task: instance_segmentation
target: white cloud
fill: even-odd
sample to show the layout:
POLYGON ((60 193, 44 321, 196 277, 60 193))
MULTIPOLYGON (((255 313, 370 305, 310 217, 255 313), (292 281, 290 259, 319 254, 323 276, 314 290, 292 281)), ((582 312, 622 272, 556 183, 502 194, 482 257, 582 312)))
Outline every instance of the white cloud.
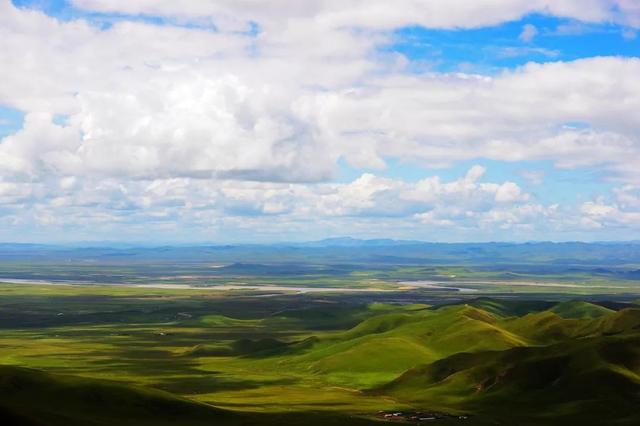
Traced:
POLYGON ((484 173, 484 168, 475 165, 461 178, 446 182, 435 176, 415 182, 364 174, 350 183, 293 184, 228 180, 201 180, 189 178, 176 178, 147 180, 99 179, 78 179, 71 177, 49 180, 37 184, 0 182, 0 203, 19 211, 21 202, 35 206, 34 211, 47 212, 46 217, 55 216, 58 223, 73 223, 85 220, 88 213, 92 221, 96 212, 102 212, 98 220, 110 217, 117 221, 135 221, 144 218, 155 221, 172 220, 178 217, 186 221, 199 221, 202 216, 209 218, 279 215, 281 220, 304 222, 309 218, 354 217, 384 217, 411 221, 414 217, 425 223, 427 217, 438 218, 439 223, 447 223, 460 216, 472 219, 478 214, 490 211, 496 202, 503 206, 523 204, 530 198, 513 182, 496 183, 479 181, 484 173))
POLYGON ((349 184, 326 184, 320 187, 308 204, 315 207, 318 213, 325 215, 347 216, 352 215, 405 217, 414 216, 424 221, 451 219, 447 216, 459 216, 472 217, 478 212, 490 210, 495 204, 515 204, 525 202, 531 198, 518 185, 512 182, 495 183, 479 182, 480 178, 484 175, 485 169, 480 166, 472 166, 464 177, 444 183, 438 176, 426 178, 413 183, 366 174, 349 184))
POLYGON ((629 211, 615 204, 606 204, 602 201, 591 201, 582 204, 581 209, 583 216, 582 222, 585 226, 593 228, 614 227, 622 227, 636 229, 640 229, 640 210, 635 210, 629 211))
POLYGON ((527 194, 524 194, 519 186, 513 182, 506 182, 501 185, 497 189, 495 197, 495 201, 499 203, 510 203, 515 201, 524 200, 526 201, 529 198, 527 194))
POLYGON ((602 31, 594 25, 578 21, 573 21, 569 22, 560 24, 549 34, 557 36, 577 36, 589 33, 597 32, 602 31))
POLYGON ((334 143, 339 140, 342 147, 358 142, 360 152, 367 149, 371 158, 387 156, 418 159, 434 166, 444 166, 460 160, 470 160, 481 157, 504 161, 551 160, 561 167, 599 166, 622 179, 637 180, 638 174, 627 168, 630 158, 638 158, 640 154, 637 136, 640 122, 634 111, 640 107, 640 84, 635 75, 640 74, 640 59, 595 58, 566 63, 530 64, 520 69, 491 78, 463 74, 453 75, 429 74, 418 76, 390 76, 372 81, 366 88, 342 92, 326 93, 307 98, 303 103, 319 126, 318 134, 327 136, 334 143), (580 129, 565 128, 564 123, 576 121, 589 123, 591 127, 580 129))
MULTIPOLYGON (((300 25, 290 21, 271 39, 271 33, 254 38, 236 33, 215 32, 123 22, 103 32, 80 21, 60 23, 40 13, 16 9, 9 3, 2 3, 3 48, 0 52, 1 101, 31 113, 64 114, 70 116, 66 127, 46 123, 46 119, 28 120, 19 136, 12 136, 0 146, 0 161, 8 170, 35 175, 46 173, 144 177, 213 177, 283 181, 314 181, 330 179, 340 156, 356 167, 384 167, 386 157, 417 159, 436 167, 481 157, 499 160, 549 159, 561 167, 597 166, 619 179, 634 182, 640 179, 627 160, 639 154, 637 137, 640 125, 636 112, 640 107, 640 59, 604 58, 530 65, 492 77, 463 74, 436 74, 406 75, 399 71, 370 73, 385 66, 369 53, 385 38, 317 25, 300 25), (581 130, 564 129, 563 122, 588 122, 592 128, 581 130)), ((150 7, 171 10, 173 3, 128 2, 108 4, 116 8, 150 7)), ((334 16, 321 7, 301 7, 294 11, 301 16, 322 12, 334 16)), ((219 3, 202 2, 194 7, 194 16, 219 3)), ((266 11, 259 12, 274 19, 283 15, 266 11)), ((570 10, 558 3, 548 10, 570 10)), ((222 4, 234 12, 240 6, 222 4)), ((96 1, 90 7, 108 7, 96 1)))
POLYGON ((519 39, 527 43, 531 42, 536 36, 538 34, 538 30, 537 29, 534 25, 530 24, 525 24, 527 25, 524 25, 521 32, 519 36, 519 39))
MULTIPOLYGON (((623 173, 631 180, 639 179, 636 171, 624 170, 630 158, 640 158, 636 129, 640 127, 636 114, 630 113, 632 108, 640 107, 640 85, 634 76, 640 72, 640 61, 611 58, 597 58, 569 63, 531 64, 521 69, 491 79, 462 75, 427 75, 419 77, 392 77, 378 81, 376 85, 358 93, 324 95, 332 106, 320 120, 337 136, 348 140, 353 132, 376 129, 370 138, 376 141, 378 155, 417 157, 433 165, 446 165, 458 160, 481 157, 510 161, 550 159, 562 167, 602 165, 611 171, 623 173), (581 130, 564 129, 561 124, 572 121, 590 122, 593 127, 581 130), (615 81, 609 79, 614 74, 615 81)), ((326 111, 321 108, 314 108, 320 115, 326 111)))
POLYGON ((545 176, 545 172, 540 170, 523 170, 520 174, 524 179, 532 185, 537 186, 542 185, 544 181, 545 176))
POLYGON ((626 210, 636 210, 640 211, 640 187, 631 185, 626 185, 620 188, 615 188, 613 191, 617 205, 619 205, 621 209, 626 210))
MULTIPOLYGON (((501 161, 546 160, 561 168, 593 167, 599 174, 634 189, 640 182, 640 173, 634 160, 640 157, 640 60, 611 57, 528 65, 494 75, 462 73, 408 72, 410 65, 404 56, 379 50, 393 41, 390 29, 415 24, 435 28, 474 28, 511 20, 535 11, 590 22, 618 22, 635 29, 640 11, 633 1, 505 1, 406 1, 402 7, 387 1, 333 0, 300 2, 280 1, 133 1, 74 0, 74 4, 87 10, 167 16, 171 22, 215 25, 218 31, 117 20, 108 29, 99 29, 83 20, 59 21, 34 10, 16 8, 10 1, 0 0, 0 103, 26 112, 23 129, 0 140, 0 215, 7 223, 84 224, 150 221, 160 227, 178 223, 218 229, 226 219, 239 227, 264 226, 258 217, 277 215, 294 230, 313 217, 353 224, 348 218, 377 218, 382 223, 471 228, 493 223, 521 228, 566 214, 537 203, 529 193, 513 181, 484 182, 485 168, 475 165, 463 178, 446 181, 436 176, 412 182, 382 177, 371 171, 346 184, 330 183, 342 158, 352 167, 383 170, 393 158, 424 167, 441 167, 482 158, 501 161), (252 21, 260 27, 257 35, 248 34, 252 21), (566 124, 585 123, 577 129, 566 124), (64 124, 54 118, 64 114, 64 124)), ((634 190, 621 189, 612 214, 631 224, 634 190)), ((594 223, 604 223, 595 206, 586 206, 580 215, 594 223)), ((525 28, 522 37, 529 42, 535 35, 535 28, 525 28)))
POLYGON ((492 25, 519 18, 530 13, 541 13, 594 22, 618 21, 630 25, 638 25, 639 10, 635 0, 452 0, 444 3, 440 0, 404 0, 401 4, 380 0, 309 0, 302 2, 286 0, 222 0, 194 0, 180 4, 170 0, 139 0, 134 2, 125 0, 73 0, 73 4, 78 7, 93 11, 156 15, 187 18, 207 18, 217 23, 223 28, 242 28, 247 21, 256 21, 267 25, 293 19, 313 21, 330 26, 352 26, 376 29, 385 29, 417 24, 433 28, 470 28, 492 25))
POLYGON ((515 229, 536 230, 541 222, 547 224, 555 220, 559 220, 558 213, 558 205, 554 204, 549 206, 545 206, 540 204, 521 204, 505 207, 498 207, 482 214, 479 219, 480 226, 490 228, 497 226, 503 229, 515 229))
POLYGON ((560 56, 561 52, 557 50, 548 49, 544 48, 539 48, 527 46, 520 46, 518 47, 504 47, 497 49, 496 56, 500 58, 507 58, 524 57, 533 55, 537 57, 556 58, 560 56))
POLYGON ((580 210, 583 216, 581 221, 587 226, 593 228, 615 228, 615 227, 640 230, 640 187, 632 185, 627 185, 613 189, 613 198, 610 202, 599 196, 596 200, 585 202, 580 206, 580 210))

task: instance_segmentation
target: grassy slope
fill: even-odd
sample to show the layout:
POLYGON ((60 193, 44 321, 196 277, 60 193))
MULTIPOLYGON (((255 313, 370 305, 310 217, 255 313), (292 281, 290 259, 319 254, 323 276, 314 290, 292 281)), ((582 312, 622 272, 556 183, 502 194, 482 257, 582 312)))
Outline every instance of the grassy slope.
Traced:
POLYGON ((499 317, 468 305, 456 305, 436 310, 423 310, 410 313, 394 313, 380 315, 366 320, 347 332, 330 335, 320 339, 312 346, 306 345, 296 353, 295 349, 280 361, 286 365, 324 375, 332 383, 353 385, 363 388, 389 381, 407 369, 413 366, 434 361, 461 351, 501 350, 529 344, 526 339, 498 326, 499 317))
MULTIPOLYGON (((272 414, 245 415, 215 410, 215 421, 207 417, 206 424, 355 424, 365 420, 313 412, 320 409, 370 414, 395 403, 383 393, 365 394, 354 391, 394 383, 383 389, 398 400, 398 408, 409 403, 424 408, 470 411, 481 414, 471 424, 516 416, 519 424, 550 407, 549 413, 561 419, 563 414, 574 416, 577 409, 597 414, 609 411, 597 408, 602 403, 616 408, 614 414, 624 413, 633 392, 626 393, 624 398, 611 397, 613 389, 635 389, 637 369, 632 361, 639 358, 635 345, 621 338, 633 338, 640 325, 640 309, 626 309, 615 312, 585 302, 569 302, 557 305, 549 302, 480 300, 432 309, 422 305, 405 306, 378 304, 361 307, 319 302, 309 309, 306 299, 253 299, 248 310, 246 302, 229 303, 226 299, 166 300, 159 295, 151 299, 106 300, 116 308, 138 309, 154 307, 151 324, 137 323, 138 318, 150 319, 148 313, 135 311, 120 325, 75 327, 7 332, 3 342, 11 345, 5 361, 97 377, 109 377, 160 388, 209 403, 235 409, 268 411, 272 414), (435 366, 451 373, 435 381, 411 373, 435 366), (601 394, 571 394, 574 381, 578 392, 599 382, 608 383, 601 394), (568 370, 574 373, 567 375, 562 388, 555 388, 557 369, 568 370), (556 377, 536 390, 529 381, 539 377, 556 377), (307 414, 274 414, 289 410, 307 410, 307 414), (182 319, 177 312, 189 312, 192 318, 182 319), (512 385, 502 387, 502 376, 512 385), (476 392, 477 385, 481 383, 483 392, 476 392)), ((87 424, 105 405, 82 399, 85 392, 75 395, 59 388, 67 379, 56 376, 56 386, 23 394, 22 401, 6 399, 5 382, 0 378, 5 413, 24 420, 26 415, 49 415, 50 406, 75 416, 64 424, 87 424), (95 407, 83 414, 73 404, 95 407), (37 395, 35 409, 31 411, 29 395, 37 395)), ((110 417, 132 419, 157 418, 156 412, 140 411, 146 404, 117 404, 110 417)), ((49 307, 46 318, 66 318, 73 312, 65 298, 65 308, 49 307), (55 316, 62 309, 66 317, 55 316)), ((122 393, 133 392, 132 401, 149 392, 141 388, 127 388, 122 393)), ((178 398, 190 407, 203 407, 211 417, 213 407, 178 398)), ((71 300, 84 307, 90 299, 71 300)), ((198 422, 198 415, 188 415, 189 421, 198 422)), ((172 395, 152 393, 167 398, 176 403, 172 395)), ((95 386, 114 386, 103 381, 95 386)))
POLYGON ((53 375, 36 370, 11 366, 0 366, 0 421, 2 425, 47 426, 123 426, 134 425, 173 426, 177 424, 186 426, 223 425, 227 426, 272 425, 343 425, 364 426, 378 423, 362 418, 318 412, 269 414, 236 413, 180 398, 166 392, 71 376, 53 375))
POLYGON ((596 318, 613 313, 614 311, 601 306, 586 302, 580 301, 569 301, 558 304, 550 310, 565 318, 579 319, 586 318, 596 318))
POLYGON ((289 349, 289 353, 276 356, 277 364, 321 375, 327 382, 364 388, 393 380, 367 395, 388 395, 400 402, 437 410, 479 414, 472 424, 510 419, 522 424, 566 424, 578 420, 584 424, 595 424, 614 418, 622 424, 631 424, 637 420, 633 408, 640 390, 640 336, 636 334, 640 326, 640 309, 626 309, 616 312, 585 302, 565 302, 555 305, 547 303, 518 303, 481 300, 473 303, 404 312, 385 313, 366 320, 346 332, 333 333, 289 349), (521 316, 527 309, 535 312, 521 316))
MULTIPOLYGON (((624 353, 633 353, 639 340, 635 334, 640 327, 640 309, 626 309, 616 312, 585 302, 564 302, 544 311, 536 312, 519 317, 509 315, 514 309, 519 310, 521 306, 498 306, 500 302, 483 301, 484 306, 491 305, 493 313, 468 305, 455 305, 433 310, 386 314, 367 319, 349 331, 321 339, 313 347, 306 346, 301 355, 287 355, 282 362, 322 374, 327 381, 364 387, 377 385, 398 375, 412 365, 427 364, 426 369, 437 368, 440 375, 433 383, 417 381, 411 377, 417 373, 411 368, 389 387, 390 395, 404 402, 417 403, 444 410, 473 408, 487 418, 492 412, 482 407, 503 406, 505 401, 516 401, 519 394, 526 395, 518 409, 530 417, 535 414, 522 409, 530 398, 535 398, 546 406, 561 402, 552 412, 555 417, 573 416, 578 409, 587 412, 595 406, 591 402, 577 403, 572 409, 569 402, 578 399, 597 400, 599 405, 610 398, 609 405, 614 408, 617 416, 630 406, 613 395, 618 386, 640 390, 636 369, 623 367, 631 361, 623 360, 623 364, 612 364, 597 351, 616 346, 624 353), (476 386, 485 387, 493 381, 500 381, 507 372, 514 374, 514 386, 500 386, 501 393, 489 392, 487 398, 476 397, 476 386), (600 380, 613 385, 603 388, 603 394, 581 395, 571 391, 568 387, 579 389, 597 386, 600 380), (535 386, 545 390, 540 395, 530 392, 528 380, 543 380, 535 386), (456 368, 460 360, 464 360, 460 374, 442 374, 456 368), (570 374, 559 381, 560 371, 570 367, 570 374), (609 336, 624 336, 622 343, 609 336), (547 385, 555 386, 549 393, 547 385), (554 397, 545 400, 545 395, 554 397)), ((603 414, 610 411, 595 410, 603 414)))
POLYGON ((543 347, 515 348, 505 351, 458 354, 408 371, 395 380, 375 391, 397 398, 446 409, 470 411, 485 419, 508 419, 519 424, 638 424, 640 416, 636 408, 640 398, 640 335, 629 335, 601 337, 543 347))
POLYGON ((12 412, 21 417, 31 419, 35 424, 60 425, 170 425, 179 421, 185 425, 232 424, 238 420, 235 414, 204 405, 185 400, 161 391, 138 388, 102 381, 67 376, 53 375, 35 370, 10 366, 0 366, 0 385, 1 403, 5 410, 12 412))

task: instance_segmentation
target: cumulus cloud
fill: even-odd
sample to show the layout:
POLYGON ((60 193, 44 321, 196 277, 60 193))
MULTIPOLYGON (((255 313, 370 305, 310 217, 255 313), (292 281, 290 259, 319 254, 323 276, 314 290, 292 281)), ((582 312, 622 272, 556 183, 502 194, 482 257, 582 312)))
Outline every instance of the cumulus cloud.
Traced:
MULTIPOLYGON (((368 218, 429 226, 477 228, 492 223, 515 227, 561 216, 560 209, 538 203, 522 184, 508 179, 486 183, 484 167, 474 166, 460 179, 445 180, 435 176, 413 182, 383 177, 378 172, 397 159, 428 169, 485 159, 509 162, 547 160, 561 169, 595 167, 603 177, 622 184, 612 215, 631 223, 634 188, 640 183, 640 171, 631 159, 640 158, 640 59, 601 57, 564 62, 534 63, 495 74, 413 72, 408 59, 386 49, 394 39, 393 29, 411 25, 448 29, 481 27, 516 19, 531 13, 542 13, 591 23, 616 22, 631 30, 640 26, 638 4, 628 0, 442 1, 410 0, 401 7, 386 1, 338 0, 288 1, 167 1, 73 0, 73 5, 91 12, 120 14, 108 27, 100 28, 83 19, 64 21, 0 0, 0 103, 25 112, 24 128, 0 140, 0 215, 6 223, 34 223, 63 226, 67 217, 80 224, 152 222, 162 226, 179 223, 215 227, 239 217, 236 227, 259 225, 261 216, 279 216, 292 230, 312 218, 368 218), (349 183, 335 183, 342 159, 349 167, 370 169, 349 183), (168 26, 128 19, 127 15, 166 16, 168 26), (567 124, 585 123, 577 129, 567 124)), ((582 218, 604 224, 597 205, 583 205, 582 218)), ((525 25, 520 39, 532 42, 538 29, 525 25)))
MULTIPOLYGON (((419 158, 436 167, 480 157, 500 160, 549 159, 561 167, 600 165, 621 179, 636 180, 639 176, 627 167, 627 159, 638 154, 640 92, 638 59, 604 58, 530 65, 492 77, 467 74, 434 74, 408 75, 398 71, 370 74, 384 65, 369 55, 381 40, 339 28, 328 31, 288 23, 280 40, 230 33, 122 22, 102 31, 82 21, 59 22, 35 11, 19 10, 6 1, 2 16, 3 40, 1 76, 6 83, 0 90, 0 101, 31 113, 66 114, 69 122, 64 128, 41 120, 27 120, 19 142, 5 141, 0 149, 0 160, 8 169, 34 174, 41 170, 66 174, 90 173, 115 176, 148 177, 213 177, 283 181, 322 181, 331 177, 340 156, 356 167, 384 167, 386 157, 419 158), (592 127, 579 131, 563 128, 563 122, 586 121, 592 127), (38 144, 38 153, 25 147, 38 144)), ((90 2, 79 4, 83 7, 126 12, 173 13, 174 2, 90 2)), ((322 4, 294 9, 294 15, 327 14, 350 9, 322 4)), ((194 16, 220 6, 217 2, 192 2, 194 16)), ((252 6, 243 7, 275 19, 284 15, 252 6)), ((556 2, 547 10, 562 12, 571 9, 556 2)), ((241 15, 235 2, 223 7, 241 15)))
POLYGON ((631 226, 635 229, 640 228, 640 211, 632 211, 626 210, 615 204, 607 204, 601 201, 591 201, 582 204, 581 211, 583 215, 582 222, 585 226, 594 228, 613 227, 626 227, 631 226))
POLYGON ((485 169, 475 165, 464 176, 446 182, 436 175, 414 182, 378 176, 366 173, 349 183, 300 183, 252 182, 232 180, 205 180, 189 178, 162 178, 150 180, 96 179, 77 179, 73 177, 50 179, 36 185, 0 182, 0 201, 4 207, 18 215, 26 204, 31 206, 31 219, 39 223, 63 225, 87 223, 95 226, 108 221, 133 224, 139 221, 152 224, 180 221, 203 227, 209 222, 231 217, 244 218, 266 226, 269 216, 278 216, 278 222, 298 224, 314 219, 379 218, 409 223, 451 224, 463 217, 468 227, 477 227, 483 215, 489 213, 497 205, 503 208, 527 204, 531 197, 514 182, 484 182, 485 169))
POLYGON ((582 223, 586 226, 592 228, 604 228, 608 227, 619 228, 630 228, 636 230, 640 230, 640 187, 633 185, 627 185, 613 189, 613 196, 611 200, 607 200, 601 196, 594 200, 585 202, 579 207, 582 214, 582 223))
POLYGON ((355 140, 362 149, 367 149, 378 156, 417 157, 434 166, 481 157, 507 161, 542 159, 553 160, 559 167, 600 166, 624 179, 637 180, 637 174, 627 168, 629 158, 636 158, 640 155, 637 133, 640 123, 632 110, 640 106, 640 85, 635 77, 640 71, 640 61, 636 59, 596 58, 564 63, 531 64, 495 77, 484 77, 462 74, 451 75, 429 74, 418 76, 391 76, 373 81, 366 88, 344 92, 325 93, 306 100, 305 104, 324 134, 343 141, 344 146, 355 140), (590 127, 582 129, 569 128, 563 124, 576 121, 590 123, 590 127))
POLYGON ((313 203, 321 214, 338 215, 418 216, 436 210, 442 210, 445 206, 449 209, 455 206, 456 210, 473 212, 490 209, 495 203, 514 203, 526 201, 530 197, 517 184, 508 181, 500 184, 479 182, 486 170, 480 166, 474 166, 460 179, 444 182, 437 176, 426 178, 413 183, 366 174, 347 185, 330 185, 326 187, 329 191, 321 195, 313 203))

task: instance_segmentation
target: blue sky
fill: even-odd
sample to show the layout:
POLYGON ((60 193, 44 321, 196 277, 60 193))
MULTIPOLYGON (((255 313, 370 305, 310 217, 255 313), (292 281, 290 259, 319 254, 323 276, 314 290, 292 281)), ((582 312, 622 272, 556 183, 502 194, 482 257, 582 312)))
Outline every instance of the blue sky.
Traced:
POLYGON ((0 137, 6 136, 16 132, 21 129, 23 124, 24 114, 20 110, 13 108, 5 106, 0 106, 0 137))
POLYGON ((398 51, 417 61, 422 60, 428 62, 438 71, 451 72, 462 70, 474 70, 485 73, 498 73, 507 68, 513 68, 531 61, 542 62, 553 60, 567 61, 597 56, 614 56, 637 57, 640 53, 640 43, 632 35, 633 31, 617 25, 607 24, 589 24, 574 20, 562 19, 539 15, 531 15, 519 20, 492 27, 466 30, 436 30, 419 27, 402 28, 396 31, 397 42, 388 49, 392 51, 398 51), (536 28, 537 33, 529 43, 519 39, 525 25, 531 25, 536 28))
POLYGON ((627 2, 568 2, 563 10, 543 0, 524 6, 508 0, 485 3, 457 0, 451 10, 438 9, 432 0, 406 2, 406 15, 382 2, 370 12, 349 3, 295 8, 258 2, 250 8, 228 2, 188 1, 181 8, 166 0, 154 4, 96 0, 5 0, 0 28, 7 34, 3 80, 10 82, 0 95, 0 240, 56 241, 118 238, 138 241, 151 231, 157 241, 244 241, 303 240, 341 235, 448 240, 621 240, 640 230, 640 173, 633 167, 640 159, 639 91, 634 72, 640 69, 640 12, 627 2))

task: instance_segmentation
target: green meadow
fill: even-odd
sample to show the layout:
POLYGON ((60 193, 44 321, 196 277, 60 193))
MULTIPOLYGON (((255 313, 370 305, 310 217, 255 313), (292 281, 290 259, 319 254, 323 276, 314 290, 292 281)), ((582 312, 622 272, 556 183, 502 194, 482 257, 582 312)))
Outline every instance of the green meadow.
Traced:
MULTIPOLYGON (((640 307, 631 293, 585 298, 570 287, 552 296, 541 288, 518 294, 494 292, 484 294, 418 289, 359 293, 311 293, 197 289, 146 288, 121 286, 0 284, 0 408, 16 424, 239 424, 377 424, 386 420, 383 413, 429 411, 446 414, 437 424, 604 424, 636 424, 640 419, 635 409, 640 393, 640 307)), ((416 422, 407 415, 392 419, 397 422, 416 422)))

